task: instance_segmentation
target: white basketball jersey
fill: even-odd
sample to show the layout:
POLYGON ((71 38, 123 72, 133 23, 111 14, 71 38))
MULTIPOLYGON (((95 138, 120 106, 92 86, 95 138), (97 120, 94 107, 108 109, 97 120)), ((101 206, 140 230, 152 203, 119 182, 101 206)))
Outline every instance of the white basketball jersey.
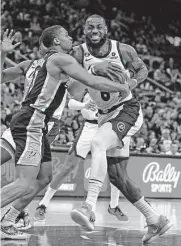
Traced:
MULTIPOLYGON (((113 40, 109 40, 111 41, 111 49, 109 53, 106 57, 102 58, 98 58, 92 55, 89 51, 85 42, 84 44, 83 42, 82 46, 84 53, 83 64, 84 68, 90 72, 91 74, 91 66, 96 65, 94 64, 100 63, 106 60, 106 61, 110 61, 116 63, 123 69, 125 69, 125 71, 128 75, 128 73, 124 66, 122 61, 121 60, 117 47, 117 41, 113 40)), ((114 93, 102 92, 95 90, 91 88, 88 88, 91 97, 95 102, 99 109, 106 110, 120 103, 120 102, 129 100, 133 97, 132 96, 131 90, 129 95, 125 97, 125 96, 120 95, 122 94, 118 92, 114 93)))
MULTIPOLYGON (((82 108, 81 113, 84 119, 91 120, 97 120, 98 118, 98 110, 94 111, 93 111, 89 109, 83 109, 82 108)), ((86 93, 83 99, 83 102, 86 103, 90 102, 92 99, 89 94, 90 93, 86 93)))

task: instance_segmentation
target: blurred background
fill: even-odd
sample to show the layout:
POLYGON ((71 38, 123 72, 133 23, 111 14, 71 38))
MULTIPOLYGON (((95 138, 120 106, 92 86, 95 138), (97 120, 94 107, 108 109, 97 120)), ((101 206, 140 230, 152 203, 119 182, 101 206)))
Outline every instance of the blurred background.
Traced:
MULTIPOLYGON (((43 29, 51 25, 60 24, 69 30, 70 35, 74 38, 74 45, 84 42, 83 26, 87 17, 91 14, 100 14, 106 19, 109 30, 108 38, 119 40, 120 42, 132 45, 136 50, 145 63, 149 71, 148 78, 135 89, 134 94, 141 102, 144 114, 144 124, 138 133, 132 138, 131 149, 132 153, 150 153, 172 155, 181 155, 181 0, 113 0, 109 1, 103 0, 10 0, 8 1, 2 0, 1 9, 1 32, 8 28, 18 31, 17 41, 21 41, 21 45, 15 51, 8 55, 6 67, 13 65, 27 59, 37 59, 41 57, 38 51, 38 39, 43 29)), ((24 86, 23 77, 16 84, 12 83, 3 84, 1 90, 1 135, 8 126, 12 116, 19 109, 23 94, 24 86)), ((66 107, 61 120, 62 128, 53 145, 58 146, 66 145, 70 146, 75 138, 82 123, 83 119, 80 113, 71 110, 66 107)))

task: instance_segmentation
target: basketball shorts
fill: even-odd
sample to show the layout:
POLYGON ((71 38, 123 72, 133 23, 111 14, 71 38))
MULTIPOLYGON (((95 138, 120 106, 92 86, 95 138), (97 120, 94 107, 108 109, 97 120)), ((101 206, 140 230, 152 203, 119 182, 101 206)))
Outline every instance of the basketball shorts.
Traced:
MULTIPOLYGON (((48 131, 47 135, 46 135, 49 142, 51 145, 55 140, 56 136, 59 134, 60 128, 60 121, 57 119, 53 119, 52 117, 48 123, 48 131)), ((12 136, 10 128, 7 128, 3 133, 1 139, 2 139, 6 142, 9 147, 7 151, 14 157, 14 155, 16 147, 14 140, 12 136)))
MULTIPOLYGON (((129 157, 129 149, 131 137, 136 134, 136 133, 141 127, 143 123, 143 116, 141 107, 138 101, 134 99, 130 100, 124 104, 118 115, 107 122, 111 122, 112 126, 112 128, 116 133, 123 146, 122 148, 117 147, 117 152, 118 152, 117 156, 129 157)), ((108 151, 108 155, 111 156, 111 151, 112 150, 108 151)), ((114 155, 115 157, 115 153, 114 151, 114 155)))
POLYGON ((84 159, 86 158, 91 149, 91 144, 92 140, 94 137, 98 129, 98 124, 96 123, 90 123, 85 121, 81 128, 77 137, 74 142, 74 143, 69 152, 70 155, 74 150, 76 155, 76 156, 80 157, 84 159))
POLYGON ((8 143, 8 144, 15 153, 16 146, 12 136, 10 128, 9 128, 5 130, 2 135, 1 138, 2 139, 7 143, 8 143))
POLYGON ((14 115, 10 123, 10 128, 14 142, 16 147, 15 154, 15 165, 19 165, 38 166, 41 162, 51 161, 51 156, 50 145, 46 136, 45 125, 45 120, 46 116, 37 110, 30 107, 22 107, 21 110, 14 115))

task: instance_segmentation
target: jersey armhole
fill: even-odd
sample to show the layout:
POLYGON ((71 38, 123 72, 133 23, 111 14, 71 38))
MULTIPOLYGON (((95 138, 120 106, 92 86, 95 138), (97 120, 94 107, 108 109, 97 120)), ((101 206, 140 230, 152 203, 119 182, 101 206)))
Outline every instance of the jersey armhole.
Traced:
POLYGON ((119 45, 120 44, 119 41, 116 41, 117 48, 119 55, 120 58, 122 63, 126 69, 127 64, 126 66, 126 64, 122 57, 122 56, 119 45))

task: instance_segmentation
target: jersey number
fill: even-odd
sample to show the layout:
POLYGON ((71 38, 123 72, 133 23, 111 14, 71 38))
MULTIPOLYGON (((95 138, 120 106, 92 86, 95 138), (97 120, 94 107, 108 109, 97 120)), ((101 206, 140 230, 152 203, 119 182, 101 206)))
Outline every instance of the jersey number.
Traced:
POLYGON ((106 92, 101 92, 101 97, 104 101, 108 101, 110 98, 110 93, 106 92))

